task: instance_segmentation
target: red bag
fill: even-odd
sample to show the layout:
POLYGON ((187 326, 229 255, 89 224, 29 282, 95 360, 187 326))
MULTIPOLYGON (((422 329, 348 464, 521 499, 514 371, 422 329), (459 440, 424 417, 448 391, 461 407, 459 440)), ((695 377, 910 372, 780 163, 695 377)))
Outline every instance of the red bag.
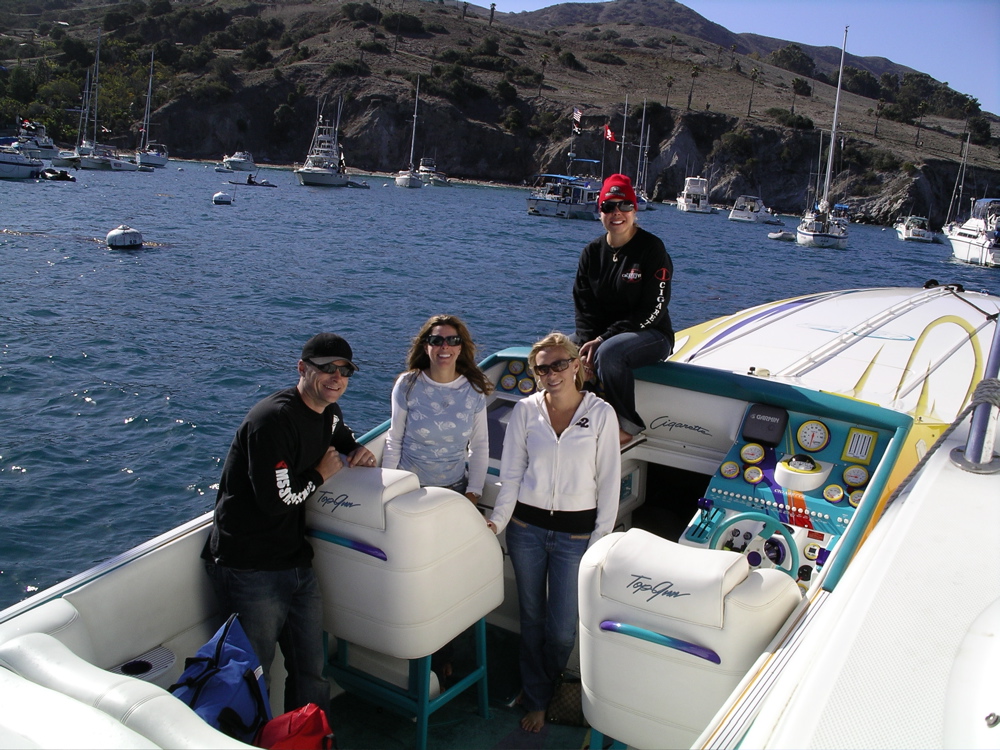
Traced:
POLYGON ((256 746, 270 750, 330 750, 335 747, 335 737, 330 727, 324 711, 315 704, 309 703, 304 706, 271 719, 262 728, 255 741, 256 746))

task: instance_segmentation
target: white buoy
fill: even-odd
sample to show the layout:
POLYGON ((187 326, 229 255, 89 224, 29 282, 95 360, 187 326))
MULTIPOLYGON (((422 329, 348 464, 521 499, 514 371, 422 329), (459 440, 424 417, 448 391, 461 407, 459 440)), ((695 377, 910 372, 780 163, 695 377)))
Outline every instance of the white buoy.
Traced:
POLYGON ((219 191, 213 195, 213 203, 216 205, 231 205, 233 200, 231 195, 223 191, 219 191))
POLYGON ((116 249, 137 249, 142 247, 143 243, 143 239, 141 233, 137 230, 123 224, 112 230, 107 234, 106 241, 109 248, 116 249))

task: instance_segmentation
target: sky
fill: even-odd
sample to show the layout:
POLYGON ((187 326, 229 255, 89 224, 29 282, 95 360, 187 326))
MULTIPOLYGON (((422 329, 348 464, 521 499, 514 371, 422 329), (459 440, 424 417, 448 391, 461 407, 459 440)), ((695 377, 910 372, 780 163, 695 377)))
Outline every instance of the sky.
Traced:
MULTIPOLYGON (((844 25, 850 26, 847 43, 848 53, 860 56, 880 56, 927 74, 960 92, 975 97, 983 110, 1000 115, 1000 0, 757 0, 678 0, 685 6, 734 33, 752 33, 814 46, 842 47, 844 25)), ((558 4, 553 0, 496 0, 496 11, 513 12, 536 10, 558 4)), ((573 0, 577 2, 590 2, 595 0, 573 0)))

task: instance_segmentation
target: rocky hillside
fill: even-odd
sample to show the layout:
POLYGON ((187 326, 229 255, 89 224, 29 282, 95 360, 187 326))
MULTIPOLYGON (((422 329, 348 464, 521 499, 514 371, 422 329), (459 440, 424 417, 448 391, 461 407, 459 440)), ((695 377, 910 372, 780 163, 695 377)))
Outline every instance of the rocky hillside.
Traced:
MULTIPOLYGON (((830 129, 835 88, 821 79, 835 75, 839 48, 800 48, 815 65, 817 78, 807 80, 808 93, 796 93, 797 74, 768 63, 768 55, 788 43, 751 35, 736 35, 672 0, 640 0, 558 5, 532 13, 505 14, 455 0, 398 0, 376 3, 331 1, 155 0, 97 6, 77 0, 60 0, 60 10, 23 14, 24 3, 0 0, 0 23, 11 37, 28 39, 39 60, 61 61, 68 38, 92 45, 103 24, 102 77, 120 75, 111 91, 132 90, 132 100, 112 111, 119 119, 107 121, 121 147, 135 144, 143 104, 149 49, 157 51, 157 77, 152 133, 181 158, 217 159, 240 148, 252 151, 259 163, 290 164, 305 157, 319 101, 343 99, 342 139, 351 171, 396 171, 408 163, 416 77, 421 79, 416 155, 435 156, 440 169, 460 178, 520 183, 538 171, 566 171, 569 153, 604 161, 604 173, 622 168, 635 175, 643 104, 648 128, 649 189, 656 199, 673 199, 688 174, 710 176, 714 200, 725 204, 743 192, 759 193, 775 208, 796 213, 807 203, 821 156, 820 132, 830 129), (582 111, 581 133, 572 135, 573 107, 582 111), (603 138, 606 124, 616 133, 616 144, 603 138)), ((876 100, 845 91, 842 98, 835 186, 837 200, 851 203, 866 220, 888 224, 900 211, 928 214, 936 224, 946 217, 967 120, 927 113, 917 124, 878 117, 876 100)), ((998 189, 997 137, 970 149, 966 194, 998 189)), ((876 77, 910 72, 884 58, 851 58, 847 63, 876 77)), ((50 129, 65 143, 75 139, 75 125, 66 125, 50 129)), ((44 118, 34 103, 16 115, 44 118)), ((73 69, 81 84, 85 65, 73 69)), ((1000 123, 990 115, 995 137, 1000 123)))

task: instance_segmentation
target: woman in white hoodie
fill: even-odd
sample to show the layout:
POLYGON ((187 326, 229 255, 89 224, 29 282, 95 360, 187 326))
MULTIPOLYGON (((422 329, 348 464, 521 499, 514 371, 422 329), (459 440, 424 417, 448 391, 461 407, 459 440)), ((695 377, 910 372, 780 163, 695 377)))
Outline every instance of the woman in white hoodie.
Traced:
POLYGON ((612 406, 592 393, 581 391, 584 381, 578 348, 562 333, 553 333, 533 345, 528 358, 540 390, 516 404, 507 426, 500 472, 501 488, 488 525, 497 535, 506 528, 506 545, 515 573, 519 597, 521 637, 520 664, 522 683, 521 702, 528 712, 520 724, 525 731, 538 732, 544 726, 545 712, 575 643, 578 616, 577 582, 580 559, 591 544, 612 530, 617 513, 620 488, 620 456, 617 416, 612 406))

